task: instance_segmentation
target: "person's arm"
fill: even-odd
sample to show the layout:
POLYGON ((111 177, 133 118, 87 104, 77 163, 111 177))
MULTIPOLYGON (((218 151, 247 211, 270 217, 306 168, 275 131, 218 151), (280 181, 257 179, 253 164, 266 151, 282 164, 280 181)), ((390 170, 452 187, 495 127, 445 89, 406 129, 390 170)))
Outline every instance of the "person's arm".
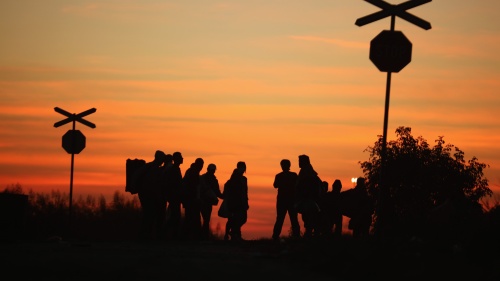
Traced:
POLYGON ((220 189, 220 186, 217 178, 214 177, 214 187, 213 187, 215 192, 217 196, 218 197, 222 199, 223 199, 223 195, 220 189))
POLYGON ((248 193, 248 184, 247 179, 246 177, 242 177, 244 178, 244 190, 245 202, 246 206, 245 206, 247 210, 249 209, 249 205, 248 200, 249 202, 248 193))
POLYGON ((273 184, 273 187, 277 189, 280 185, 280 174, 277 174, 275 177, 273 184))

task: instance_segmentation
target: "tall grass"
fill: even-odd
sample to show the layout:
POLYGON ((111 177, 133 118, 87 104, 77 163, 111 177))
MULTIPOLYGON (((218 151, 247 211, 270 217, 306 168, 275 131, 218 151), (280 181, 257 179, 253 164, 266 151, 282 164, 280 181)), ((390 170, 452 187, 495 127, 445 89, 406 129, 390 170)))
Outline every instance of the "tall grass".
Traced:
POLYGON ((104 240, 129 240, 137 238, 141 220, 140 203, 136 196, 129 200, 125 194, 117 191, 113 195, 111 202, 107 202, 106 198, 102 195, 96 197, 89 195, 85 197, 81 196, 72 201, 70 211, 68 194, 58 191, 52 191, 48 193, 37 193, 31 190, 25 195, 19 183, 7 187, 0 195, 2 199, 2 215, 0 222, 6 230, 3 238, 29 240, 54 240, 63 239, 104 240))

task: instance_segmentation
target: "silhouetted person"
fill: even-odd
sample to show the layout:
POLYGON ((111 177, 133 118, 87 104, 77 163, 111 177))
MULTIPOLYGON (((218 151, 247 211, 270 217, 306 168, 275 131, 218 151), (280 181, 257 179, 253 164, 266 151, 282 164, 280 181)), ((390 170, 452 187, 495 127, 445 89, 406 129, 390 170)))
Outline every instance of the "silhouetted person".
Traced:
POLYGON ((328 206, 329 219, 330 217, 328 229, 335 237, 339 237, 342 235, 343 217, 340 207, 340 195, 342 188, 342 184, 340 180, 336 179, 332 185, 332 189, 327 195, 329 207, 328 206))
POLYGON ((201 204, 202 228, 202 239, 208 239, 210 234, 210 223, 213 206, 218 204, 217 198, 223 199, 218 180, 215 175, 216 169, 216 165, 211 163, 207 167, 207 169, 205 173, 201 175, 200 180, 201 204), (208 196, 212 197, 215 196, 215 198, 207 198, 208 196))
POLYGON ((282 159, 280 164, 282 172, 276 174, 273 185, 276 190, 277 188, 276 207, 276 219, 273 230, 272 238, 275 240, 279 239, 287 212, 289 217, 292 231, 291 235, 296 238, 300 237, 300 225, 298 219, 298 214, 295 205, 297 198, 297 180, 298 176, 297 173, 290 171, 291 163, 289 159, 282 159))
POLYGON ((373 204, 368 194, 365 184, 365 178, 359 177, 357 180, 355 188, 353 190, 354 198, 355 210, 349 222, 349 227, 353 232, 353 237, 367 237, 369 233, 372 222, 372 215, 374 211, 373 204))
POLYGON ((323 222, 322 220, 323 226, 322 233, 327 236, 340 237, 342 234, 342 227, 343 217, 340 206, 341 201, 340 201, 342 185, 341 181, 337 179, 333 182, 331 191, 327 191, 324 195, 322 199, 322 203, 320 205, 322 216, 323 222))
POLYGON ((173 158, 172 154, 165 154, 164 159, 163 165, 160 168, 163 170, 161 171, 162 177, 161 200, 162 200, 161 204, 162 208, 162 224, 161 228, 159 232, 159 235, 161 239, 166 239, 167 237, 166 229, 167 211, 168 198, 167 175, 169 171, 169 170, 173 165, 173 158))
POLYGON ((166 154, 164 160, 163 168, 166 169, 170 168, 171 166, 172 168, 173 162, 173 155, 171 154, 166 154))
POLYGON ((178 239, 180 234, 181 210, 182 175, 180 165, 183 164, 183 158, 181 152, 173 152, 172 157, 173 163, 171 167, 167 169, 166 177, 166 181, 168 204, 167 211, 168 215, 167 226, 167 234, 168 238, 178 239))
POLYGON ((186 171, 183 180, 183 199, 182 203, 185 211, 184 226, 184 230, 185 238, 197 240, 201 238, 201 209, 200 186, 200 173, 204 165, 204 160, 201 158, 197 158, 186 171))
POLYGON ((304 238, 311 238, 314 234, 318 219, 319 213, 319 208, 318 203, 320 195, 321 183, 322 182, 317 173, 311 165, 309 157, 306 155, 299 155, 299 164, 300 170, 298 174, 297 184, 298 200, 297 206, 301 211, 303 224, 305 229, 304 238))
POLYGON ((140 176, 142 184, 138 192, 138 196, 141 204, 142 216, 142 223, 140 233, 140 238, 148 240, 153 239, 158 239, 164 227, 166 212, 164 203, 164 185, 163 170, 160 166, 163 164, 165 155, 163 151, 157 150, 154 156, 154 160, 145 164, 138 172, 140 176))
POLYGON ((320 195, 318 200, 319 212, 316 229, 318 230, 316 234, 324 236, 328 236, 331 232, 329 228, 330 224, 330 217, 329 212, 330 204, 328 201, 328 195, 327 197, 329 184, 327 181, 322 181, 320 188, 320 195))
POLYGON ((239 241, 243 240, 241 230, 242 226, 247 222, 247 212, 249 208, 248 199, 248 191, 247 178, 243 175, 246 171, 246 163, 241 161, 237 163, 237 168, 233 170, 233 172, 229 180, 224 185, 223 197, 226 202, 229 212, 229 216, 226 225, 226 230, 224 239, 228 240, 230 235, 231 241, 239 241))

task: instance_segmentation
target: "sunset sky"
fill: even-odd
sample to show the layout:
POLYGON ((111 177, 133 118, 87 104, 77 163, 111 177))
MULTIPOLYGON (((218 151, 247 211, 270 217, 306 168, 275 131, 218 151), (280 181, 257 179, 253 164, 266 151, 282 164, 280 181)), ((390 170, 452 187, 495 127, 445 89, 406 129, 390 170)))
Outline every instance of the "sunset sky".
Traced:
MULTIPOLYGON (((116 191, 124 191, 126 158, 140 158, 151 161, 157 148, 169 154, 179 150, 184 156, 183 173, 198 156, 217 165, 217 175, 222 186, 238 161, 246 161, 250 200, 249 221, 242 229, 244 238, 271 237, 275 215, 275 190, 272 186, 275 174, 281 171, 279 163, 284 157, 292 160, 292 170, 298 172, 298 155, 307 154, 320 177, 330 183, 340 178, 345 189, 352 188, 351 178, 363 175, 358 162, 370 158, 366 150, 383 132, 386 73, 378 70, 368 58, 370 41, 383 30, 390 29, 390 17, 359 27, 354 24, 356 19, 381 10, 363 0, 233 0, 229 1, 203 0, 168 1, 164 0, 3 0, 0 5, 0 190, 18 182, 25 191, 47 192, 55 189, 69 193, 71 157, 61 146, 61 137, 72 128, 71 123, 55 128, 54 124, 66 117, 54 111, 54 106, 76 114, 94 107, 98 111, 83 118, 97 125, 95 130, 77 122, 75 127, 86 136, 86 148, 75 156, 73 196, 92 194, 109 196, 116 191)), ((500 17, 500 0, 459 1, 455 0, 436 0, 407 11, 431 23, 433 29, 425 30, 397 17, 395 30, 401 30, 413 44, 412 61, 401 72, 392 74, 387 140, 395 139, 395 129, 400 126, 412 127, 412 136, 422 136, 432 145, 439 136, 464 151, 466 160, 477 157, 480 162, 488 164, 485 174, 493 191, 500 192, 500 17)), ((287 217, 282 233, 287 233, 289 225, 287 217)), ((393 5, 406 1, 386 0, 393 5)), ((214 213, 214 227, 219 220, 214 213)))

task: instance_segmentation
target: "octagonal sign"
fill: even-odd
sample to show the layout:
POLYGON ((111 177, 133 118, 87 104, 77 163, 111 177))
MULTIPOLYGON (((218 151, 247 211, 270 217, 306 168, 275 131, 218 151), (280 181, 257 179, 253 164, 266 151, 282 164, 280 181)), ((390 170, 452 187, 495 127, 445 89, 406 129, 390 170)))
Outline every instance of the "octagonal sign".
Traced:
POLYGON ((370 44, 370 51, 369 58, 381 72, 398 72, 411 62, 412 48, 412 44, 401 31, 394 31, 384 30, 373 39, 370 44))
POLYGON ((62 140, 62 146, 68 154, 78 154, 85 148, 86 142, 86 138, 80 130, 69 130, 63 135, 62 140))

